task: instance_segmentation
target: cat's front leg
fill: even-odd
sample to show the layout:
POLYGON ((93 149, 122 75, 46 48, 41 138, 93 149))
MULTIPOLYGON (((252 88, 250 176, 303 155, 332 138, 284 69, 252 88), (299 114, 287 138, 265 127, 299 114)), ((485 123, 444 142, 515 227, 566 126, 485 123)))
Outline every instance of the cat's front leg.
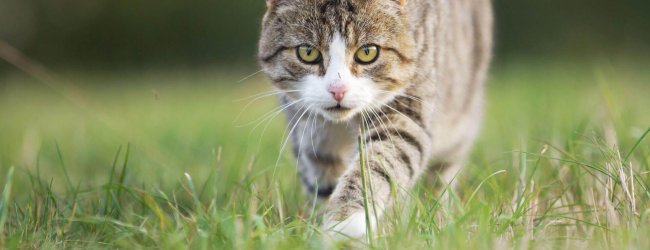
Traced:
POLYGON ((324 221, 324 227, 336 236, 345 236, 355 238, 363 237, 367 233, 367 229, 374 230, 386 207, 390 205, 395 197, 399 197, 412 187, 424 170, 429 156, 428 152, 431 146, 431 138, 424 127, 419 123, 400 114, 388 114, 382 117, 383 121, 374 121, 368 130, 359 137, 360 145, 364 146, 363 154, 358 154, 356 159, 341 178, 328 203, 324 221), (364 162, 364 169, 361 168, 361 162, 364 162))
POLYGON ((298 123, 292 135, 294 148, 293 147, 294 154, 297 158, 300 178, 307 195, 310 199, 316 196, 321 199, 325 199, 329 197, 333 191, 341 175, 346 171, 346 167, 350 165, 355 149, 357 133, 355 129, 356 124, 332 123, 320 117, 314 115, 298 123))

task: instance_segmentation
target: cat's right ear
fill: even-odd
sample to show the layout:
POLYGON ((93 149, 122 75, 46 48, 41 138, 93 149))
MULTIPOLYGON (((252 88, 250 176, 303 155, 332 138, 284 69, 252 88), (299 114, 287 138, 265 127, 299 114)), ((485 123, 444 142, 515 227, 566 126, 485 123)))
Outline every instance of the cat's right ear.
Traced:
POLYGON ((405 5, 407 1, 408 0, 393 0, 396 2, 401 6, 405 6, 405 5))
POLYGON ((289 1, 283 0, 265 0, 267 8, 267 10, 271 10, 276 9, 281 6, 283 5, 287 5, 289 1))

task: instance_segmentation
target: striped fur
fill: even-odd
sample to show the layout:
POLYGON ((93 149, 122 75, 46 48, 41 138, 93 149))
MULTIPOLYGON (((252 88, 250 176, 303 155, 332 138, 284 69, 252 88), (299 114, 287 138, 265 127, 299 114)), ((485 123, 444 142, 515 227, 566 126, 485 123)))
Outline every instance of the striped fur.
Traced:
POLYGON ((364 213, 357 142, 359 137, 366 143, 366 152, 374 196, 373 202, 380 207, 378 213, 391 203, 391 196, 404 194, 432 164, 448 183, 452 181, 470 150, 479 129, 483 111, 484 83, 490 60, 492 33, 492 16, 490 0, 267 0, 268 10, 264 17, 259 54, 261 66, 277 88, 283 92, 282 104, 287 105, 286 111, 301 179, 306 190, 328 199, 325 225, 350 236, 360 237, 365 233, 365 221, 358 218, 364 213), (353 85, 348 102, 349 110, 330 112, 322 98, 327 98, 327 93, 318 93, 323 84, 337 78, 336 73, 340 79, 353 85), (381 52, 379 59, 371 65, 360 65, 351 58, 358 47, 369 43, 379 45, 381 52), (323 59, 319 64, 308 65, 300 62, 295 55, 295 47, 308 43, 321 51, 323 59), (358 133, 360 125, 368 129, 362 136, 358 133), (333 73, 333 67, 344 67, 333 73))

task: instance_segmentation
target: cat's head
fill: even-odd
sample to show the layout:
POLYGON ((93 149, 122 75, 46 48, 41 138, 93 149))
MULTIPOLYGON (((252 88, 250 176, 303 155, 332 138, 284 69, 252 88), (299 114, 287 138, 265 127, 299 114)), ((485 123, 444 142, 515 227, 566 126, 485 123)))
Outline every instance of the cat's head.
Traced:
POLYGON ((267 11, 263 19, 261 39, 259 45, 259 59, 263 70, 270 78, 276 87, 285 92, 287 96, 311 111, 318 113, 327 119, 337 122, 349 120, 363 110, 376 109, 389 102, 404 90, 415 73, 413 40, 405 10, 406 0, 267 0, 267 11))

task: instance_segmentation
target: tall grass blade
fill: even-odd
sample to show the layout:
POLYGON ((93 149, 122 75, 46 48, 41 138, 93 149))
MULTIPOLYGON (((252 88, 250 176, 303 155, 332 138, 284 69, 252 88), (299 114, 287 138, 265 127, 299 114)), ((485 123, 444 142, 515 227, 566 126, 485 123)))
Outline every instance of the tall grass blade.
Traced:
POLYGON ((119 204, 119 200, 121 196, 121 191, 124 189, 128 163, 129 159, 130 151, 130 142, 127 146, 123 163, 122 168, 118 182, 119 186, 116 193, 114 202, 115 201, 118 205, 113 207, 118 209, 115 218, 118 218, 120 215, 121 205, 119 204))
POLYGON ((466 203, 466 205, 469 205, 482 186, 483 186, 485 182, 494 176, 499 174, 507 172, 506 170, 500 170, 498 171, 493 173, 487 177, 482 180, 477 187, 472 193, 469 197, 466 203))
POLYGON ((368 173, 366 163, 365 147, 363 137, 365 130, 360 124, 358 142, 360 158, 359 160, 360 164, 360 168, 362 181, 362 188, 363 204, 365 215, 366 225, 367 235, 366 233, 368 243, 371 243, 372 233, 372 229, 369 210, 369 199, 367 190, 368 186, 368 182, 366 173, 368 173))
POLYGON ((111 202, 111 193, 113 186, 114 177, 115 175, 115 171, 117 164, 118 159, 121 152, 122 146, 119 146, 116 154, 113 161, 111 171, 109 177, 109 181, 106 187, 105 194, 104 203, 104 207, 103 211, 104 215, 106 215, 108 211, 108 207, 111 202))
POLYGON ((628 162, 629 157, 631 156, 636 149, 644 139, 650 132, 650 128, 648 128, 636 142, 634 146, 632 148, 626 155, 624 158, 624 163, 628 162))
POLYGON ((195 204, 196 211, 198 212, 202 211, 201 206, 201 204, 192 178, 188 173, 184 173, 185 178, 186 178, 190 196, 192 197, 195 204))
POLYGON ((57 152, 58 157, 62 168, 66 179, 67 185, 68 190, 72 190, 73 186, 67 170, 58 142, 55 142, 55 144, 57 152))
POLYGON ((11 192, 13 181, 14 167, 12 166, 9 170, 6 179, 2 194, 0 201, 0 246, 4 245, 4 240, 5 234, 4 230, 5 228, 5 224, 9 210, 9 205, 11 192))

